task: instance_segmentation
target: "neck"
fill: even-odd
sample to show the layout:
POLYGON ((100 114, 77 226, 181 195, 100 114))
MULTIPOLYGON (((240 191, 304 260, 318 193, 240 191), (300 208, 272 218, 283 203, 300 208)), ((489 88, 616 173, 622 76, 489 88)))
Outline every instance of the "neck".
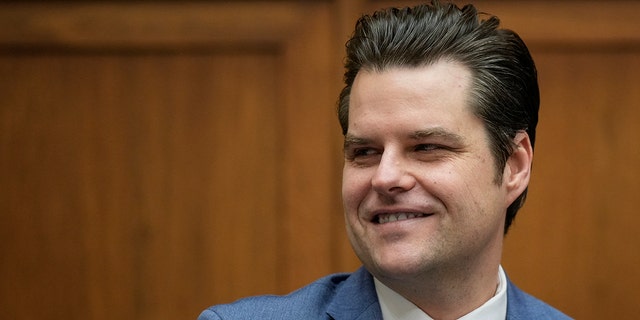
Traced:
POLYGON ((410 301, 434 319, 457 319, 467 314, 481 306, 495 295, 498 284, 500 250, 497 254, 486 256, 484 260, 466 264, 462 267, 458 266, 441 266, 410 277, 400 278, 376 277, 384 284, 410 301))
POLYGON ((491 272, 485 272, 481 274, 476 271, 468 270, 457 277, 453 277, 449 274, 435 274, 429 279, 414 280, 409 283, 402 281, 395 281, 387 282, 385 278, 379 280, 414 304, 434 319, 442 320, 447 319, 457 319, 467 314, 481 306, 495 295, 498 284, 499 267, 496 263, 495 268, 491 268, 491 272))

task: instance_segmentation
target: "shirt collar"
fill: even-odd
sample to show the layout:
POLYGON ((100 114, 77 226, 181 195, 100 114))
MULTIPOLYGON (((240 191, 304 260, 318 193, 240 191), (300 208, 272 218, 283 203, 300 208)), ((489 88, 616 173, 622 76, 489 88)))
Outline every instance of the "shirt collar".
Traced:
MULTIPOLYGON (((374 282, 383 317, 384 320, 432 320, 432 318, 408 300, 385 285, 374 277, 374 282)), ((497 319, 506 319, 507 303, 507 282, 505 272, 500 265, 498 275, 498 286, 495 295, 481 306, 460 318, 460 320, 497 319)))

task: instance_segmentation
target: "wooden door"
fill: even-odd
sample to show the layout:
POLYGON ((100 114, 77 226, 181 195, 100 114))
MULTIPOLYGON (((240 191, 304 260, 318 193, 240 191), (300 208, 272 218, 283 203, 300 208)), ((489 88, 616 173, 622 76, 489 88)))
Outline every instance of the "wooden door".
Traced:
POLYGON ((168 2, 160 3, 92 2, 0 4, 0 120, 2 124, 0 146, 0 309, 5 319, 194 319, 205 307, 249 295, 265 293, 285 293, 331 271, 337 262, 330 255, 343 231, 331 227, 343 220, 336 204, 339 194, 339 131, 334 109, 341 76, 327 3, 271 2, 168 2))

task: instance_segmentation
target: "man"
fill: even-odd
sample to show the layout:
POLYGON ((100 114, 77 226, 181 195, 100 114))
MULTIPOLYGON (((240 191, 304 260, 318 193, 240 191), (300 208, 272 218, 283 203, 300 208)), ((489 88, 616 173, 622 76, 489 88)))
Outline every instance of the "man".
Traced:
POLYGON ((227 305, 215 306, 203 312, 199 319, 568 319, 562 313, 516 288, 508 279, 500 266, 503 238, 525 197, 530 175, 539 103, 539 94, 535 66, 526 46, 514 32, 497 29, 499 22, 494 16, 480 22, 474 6, 457 7, 434 2, 429 5, 383 11, 361 18, 347 47, 345 86, 340 96, 338 113, 344 136, 343 202, 349 238, 364 267, 352 274, 330 275, 287 296, 252 297, 227 305))

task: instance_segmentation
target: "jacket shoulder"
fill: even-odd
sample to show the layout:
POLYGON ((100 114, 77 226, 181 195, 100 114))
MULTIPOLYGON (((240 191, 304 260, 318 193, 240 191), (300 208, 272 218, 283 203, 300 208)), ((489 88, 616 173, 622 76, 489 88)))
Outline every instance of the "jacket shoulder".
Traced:
POLYGON ((213 306, 202 312, 197 320, 233 319, 326 319, 326 315, 327 305, 332 301, 336 291, 343 282, 349 278, 350 274, 344 273, 339 274, 333 274, 320 279, 287 295, 264 295, 244 298, 231 303, 213 306))
POLYGON ((511 320, 526 319, 536 319, 559 320, 572 319, 560 311, 535 297, 532 296, 516 287, 512 282, 508 280, 507 295, 508 293, 507 308, 507 319, 511 320))

